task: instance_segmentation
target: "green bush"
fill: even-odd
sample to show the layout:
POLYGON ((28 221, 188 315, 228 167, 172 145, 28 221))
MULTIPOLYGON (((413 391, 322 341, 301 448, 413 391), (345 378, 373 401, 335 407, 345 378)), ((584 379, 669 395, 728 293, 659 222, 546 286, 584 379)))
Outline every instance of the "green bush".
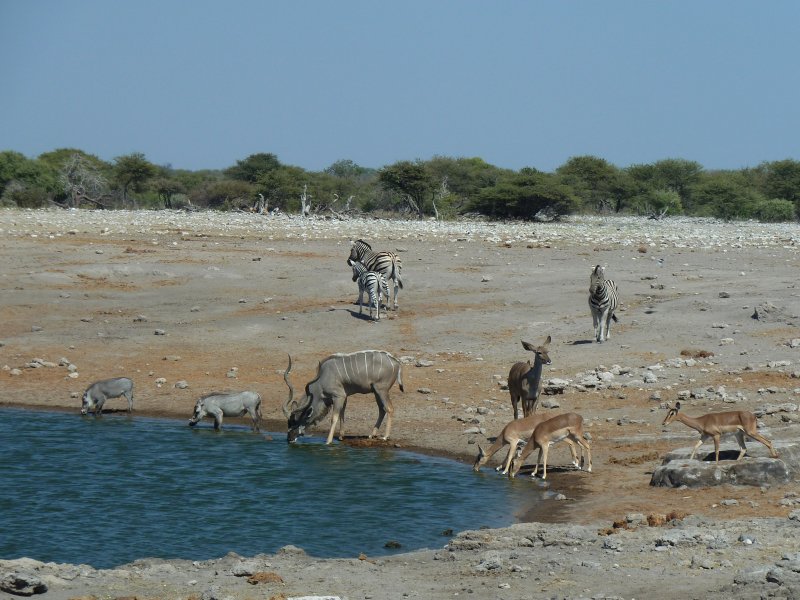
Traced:
POLYGON ((764 200, 756 204, 753 209, 753 216, 762 222, 781 222, 792 221, 796 219, 795 206, 791 201, 780 199, 772 199, 768 200, 764 200))
POLYGON ((2 199, 4 206, 16 206, 22 208, 41 208, 49 205, 50 201, 50 196, 46 190, 36 187, 28 187, 17 182, 13 182, 6 187, 2 199))

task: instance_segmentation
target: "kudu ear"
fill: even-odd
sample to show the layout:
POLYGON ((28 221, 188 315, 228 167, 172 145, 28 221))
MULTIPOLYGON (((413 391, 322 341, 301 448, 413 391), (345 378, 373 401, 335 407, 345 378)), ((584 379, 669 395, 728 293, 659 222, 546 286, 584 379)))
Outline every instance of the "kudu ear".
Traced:
POLYGON ((531 351, 535 351, 535 346, 534 346, 530 343, 523 340, 521 340, 521 343, 524 349, 531 351))
POLYGON ((548 335, 543 345, 546 346, 550 344, 552 340, 550 335, 548 335))

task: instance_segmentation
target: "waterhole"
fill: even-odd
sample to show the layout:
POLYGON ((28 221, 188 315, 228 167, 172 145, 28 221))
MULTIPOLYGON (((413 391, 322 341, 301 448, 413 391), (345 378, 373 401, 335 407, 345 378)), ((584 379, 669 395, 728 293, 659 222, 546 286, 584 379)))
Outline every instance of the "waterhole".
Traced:
POLYGON ((529 482, 505 480, 490 469, 476 476, 466 464, 389 448, 355 448, 341 444, 326 446, 322 438, 303 438, 298 444, 286 444, 285 433, 257 434, 231 424, 218 434, 207 423, 190 430, 184 421, 112 414, 96 418, 64 413, 0 409, 0 516, 0 558, 11 559, 25 556, 43 561, 83 563, 104 569, 147 557, 201 560, 220 557, 232 551, 245 556, 273 552, 290 543, 317 557, 377 556, 444 545, 450 531, 509 525, 535 502, 540 492, 529 482))

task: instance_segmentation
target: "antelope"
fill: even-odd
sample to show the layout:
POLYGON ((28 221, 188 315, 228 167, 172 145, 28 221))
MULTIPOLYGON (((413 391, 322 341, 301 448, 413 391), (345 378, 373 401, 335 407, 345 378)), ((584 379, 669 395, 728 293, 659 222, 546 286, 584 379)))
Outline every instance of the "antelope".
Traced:
POLYGON ((757 421, 755 415, 748 411, 734 411, 711 413, 697 417, 692 417, 680 412, 680 402, 676 402, 674 407, 670 407, 662 425, 665 426, 676 420, 700 432, 701 438, 693 448, 690 459, 694 459, 696 452, 703 443, 713 438, 716 463, 719 463, 719 447, 721 435, 733 433, 740 447, 740 453, 736 460, 741 460, 747 450, 744 439, 745 435, 765 445, 769 450, 772 457, 777 458, 778 454, 771 442, 757 432, 757 421))
MULTIPOLYGON (((527 440, 539 424, 552 417, 541 413, 533 413, 523 418, 510 421, 502 430, 488 450, 484 451, 482 447, 478 446, 478 454, 472 469, 477 472, 493 455, 507 444, 511 446, 502 468, 502 474, 507 474, 517 449, 519 442, 527 440)), ((571 440, 566 440, 570 447, 573 457, 573 462, 577 468, 578 464, 575 448, 571 440)), ((501 470, 498 465, 497 470, 501 470)))
POLYGON ((543 472, 542 479, 546 479, 548 454, 550 445, 563 440, 569 442, 573 455, 573 464, 582 470, 584 462, 583 451, 585 451, 588 463, 587 472, 592 472, 591 446, 583 439, 583 418, 575 413, 566 413, 552 418, 539 424, 534 430, 525 448, 519 456, 514 458, 509 473, 510 478, 514 478, 528 455, 538 448, 539 452, 535 469, 531 475, 533 478, 538 472, 539 464, 543 462, 543 472), (577 444, 582 448, 580 464, 578 463, 573 442, 577 444))
POLYGON ((539 346, 521 340, 522 346, 535 354, 534 363, 526 362, 517 362, 511 367, 508 377, 508 385, 515 419, 519 419, 518 408, 518 402, 522 402, 523 417, 527 417, 534 412, 540 395, 542 384, 542 365, 552 363, 548 353, 548 347, 551 341, 549 334, 543 344, 539 346))

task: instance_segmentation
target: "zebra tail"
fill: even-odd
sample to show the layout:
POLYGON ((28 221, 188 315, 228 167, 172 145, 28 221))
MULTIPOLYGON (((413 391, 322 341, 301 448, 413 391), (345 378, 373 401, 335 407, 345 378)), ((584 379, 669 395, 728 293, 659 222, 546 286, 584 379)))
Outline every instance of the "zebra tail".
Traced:
POLYGON ((403 289, 403 281, 402 283, 400 268, 395 264, 393 264, 393 275, 397 284, 400 289, 403 289))
POLYGON ((612 314, 612 319, 614 322, 618 322, 618 319, 615 314, 612 314))

